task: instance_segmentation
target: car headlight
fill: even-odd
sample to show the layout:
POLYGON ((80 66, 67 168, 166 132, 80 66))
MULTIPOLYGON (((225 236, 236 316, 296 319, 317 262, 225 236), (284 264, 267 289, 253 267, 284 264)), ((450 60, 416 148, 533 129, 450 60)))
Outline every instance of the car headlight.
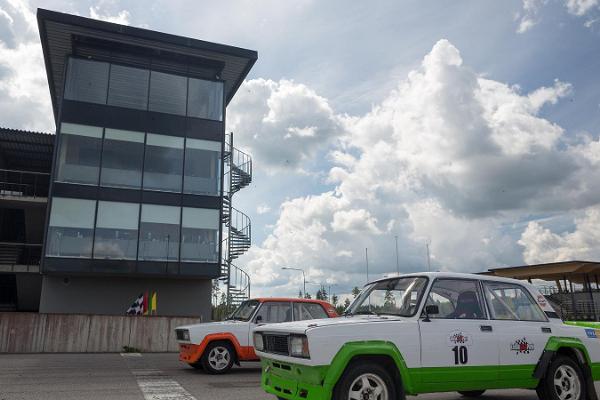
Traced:
POLYGON ((190 341, 190 335, 189 330, 185 329, 177 329, 176 332, 177 339, 181 341, 190 341))
POLYGON ((254 337, 253 335, 254 341, 254 345, 255 349, 259 351, 263 351, 264 349, 264 345, 263 338, 262 334, 258 333, 254 333, 254 337))
POLYGON ((309 348, 308 344, 308 340, 306 336, 302 335, 295 335, 290 337, 290 355, 294 357, 310 358, 309 348))

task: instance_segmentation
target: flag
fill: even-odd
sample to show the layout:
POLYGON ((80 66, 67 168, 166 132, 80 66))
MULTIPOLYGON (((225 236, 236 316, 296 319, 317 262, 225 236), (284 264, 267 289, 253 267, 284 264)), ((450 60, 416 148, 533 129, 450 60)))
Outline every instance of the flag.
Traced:
POLYGON ((156 291, 152 293, 150 304, 150 310, 151 314, 156 314, 157 310, 157 293, 156 291))
POLYGON ((149 303, 148 292, 145 292, 143 296, 143 315, 148 315, 149 313, 149 303))
POLYGON ((126 313, 128 315, 142 315, 144 311, 144 295, 140 294, 138 297, 129 308, 126 313))

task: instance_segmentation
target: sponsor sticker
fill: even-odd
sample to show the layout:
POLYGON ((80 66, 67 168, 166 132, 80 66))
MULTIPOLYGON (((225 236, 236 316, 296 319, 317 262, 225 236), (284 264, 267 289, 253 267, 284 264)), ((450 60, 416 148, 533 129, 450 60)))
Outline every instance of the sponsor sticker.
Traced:
POLYGON ((589 338, 598 339, 600 336, 600 330, 592 329, 585 329, 587 337, 589 338))
POLYGON ((531 344, 525 337, 515 341, 510 347, 511 351, 513 351, 517 354, 529 354, 533 351, 535 350, 535 346, 532 342, 531 344))
POLYGON ((472 344, 472 336, 461 331, 454 331, 448 338, 448 345, 452 347, 455 346, 459 345, 466 346, 471 346, 472 344))
POLYGON ((540 294, 539 293, 537 300, 539 305, 543 308, 544 308, 548 305, 547 300, 544 295, 540 294))

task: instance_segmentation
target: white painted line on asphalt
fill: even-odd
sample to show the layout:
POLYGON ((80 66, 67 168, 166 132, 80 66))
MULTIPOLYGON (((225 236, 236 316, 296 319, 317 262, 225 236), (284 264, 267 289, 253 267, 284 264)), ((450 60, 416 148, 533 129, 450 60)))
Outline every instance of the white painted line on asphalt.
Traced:
POLYGON ((193 396, 174 380, 166 378, 138 378, 138 385, 144 396, 144 400, 195 400, 197 399, 193 396))
POLYGON ((119 354, 123 357, 142 357, 142 354, 140 353, 121 353, 119 354))

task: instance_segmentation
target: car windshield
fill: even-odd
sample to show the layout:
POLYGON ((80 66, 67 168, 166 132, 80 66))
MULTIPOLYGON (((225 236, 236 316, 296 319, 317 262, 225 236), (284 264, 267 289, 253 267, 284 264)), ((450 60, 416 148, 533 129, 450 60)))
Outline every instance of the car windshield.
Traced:
POLYGON ((393 315, 408 317, 415 315, 421 298, 427 283, 427 279, 423 277, 407 277, 393 279, 377 282, 367 285, 348 309, 347 314, 374 314, 378 315, 382 314, 393 315))
POLYGON ((242 303, 231 315, 228 319, 232 320, 236 320, 247 321, 251 318, 257 308, 260 302, 256 300, 250 300, 242 303))

